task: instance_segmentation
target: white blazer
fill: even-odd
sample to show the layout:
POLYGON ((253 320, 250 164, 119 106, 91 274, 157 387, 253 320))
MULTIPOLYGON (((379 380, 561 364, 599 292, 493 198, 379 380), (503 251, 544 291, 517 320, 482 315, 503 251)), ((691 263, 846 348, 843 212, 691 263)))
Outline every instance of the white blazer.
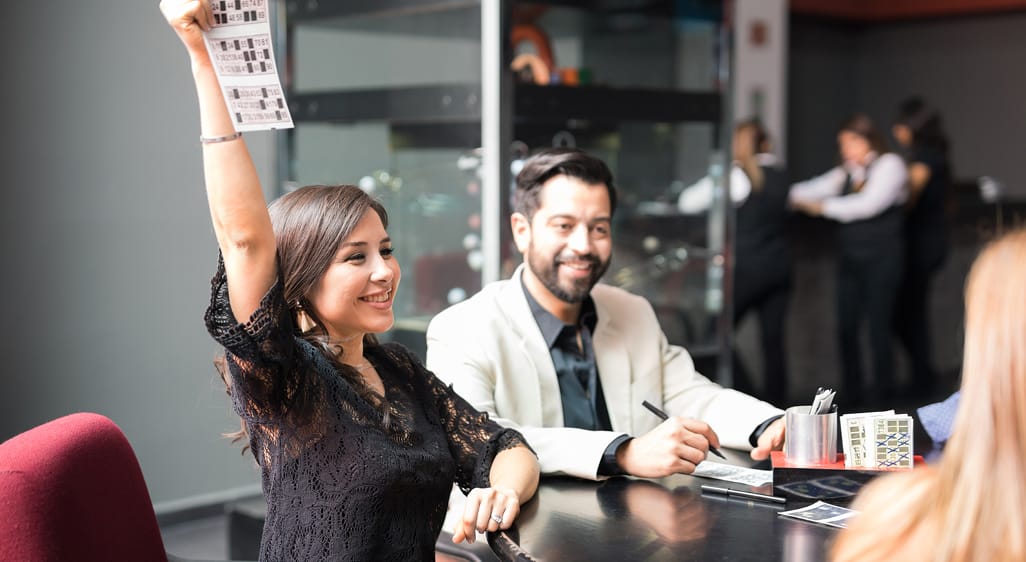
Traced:
POLYGON ((709 423, 725 447, 749 449, 748 437, 758 424, 783 411, 749 396, 717 385, 695 371, 692 359, 683 348, 669 344, 647 299, 605 284, 596 285, 591 292, 599 318, 592 338, 597 367, 613 431, 595 431, 564 427, 561 397, 552 358, 522 290, 520 266, 511 279, 491 283, 474 296, 436 315, 427 329, 427 367, 476 408, 489 414, 497 423, 520 430, 537 453, 543 474, 562 474, 597 480, 599 462, 607 446, 621 434, 640 436, 659 425, 660 419, 641 405, 645 399, 673 415, 682 415, 709 423))

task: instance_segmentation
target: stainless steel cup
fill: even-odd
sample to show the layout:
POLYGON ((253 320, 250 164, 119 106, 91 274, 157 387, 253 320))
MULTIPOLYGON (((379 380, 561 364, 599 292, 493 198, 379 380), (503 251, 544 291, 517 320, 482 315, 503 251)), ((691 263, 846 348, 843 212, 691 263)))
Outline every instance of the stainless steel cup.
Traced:
POLYGON ((810 415, 811 406, 795 406, 787 409, 785 415, 785 441, 784 450, 786 461, 796 465, 818 465, 835 463, 837 456, 837 436, 838 418, 836 412, 817 415, 810 415))

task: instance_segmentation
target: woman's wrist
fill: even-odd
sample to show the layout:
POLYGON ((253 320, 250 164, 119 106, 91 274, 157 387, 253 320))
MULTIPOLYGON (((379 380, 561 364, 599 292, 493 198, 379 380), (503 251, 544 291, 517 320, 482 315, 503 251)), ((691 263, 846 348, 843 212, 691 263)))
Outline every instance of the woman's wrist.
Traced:
POLYGON ((214 68, 208 52, 207 52, 205 48, 199 52, 190 51, 190 56, 191 66, 194 76, 199 73, 213 71, 214 68))
POLYGON ((508 496, 511 496, 518 501, 519 501, 520 492, 514 487, 500 484, 490 486, 491 489, 501 493, 508 496))

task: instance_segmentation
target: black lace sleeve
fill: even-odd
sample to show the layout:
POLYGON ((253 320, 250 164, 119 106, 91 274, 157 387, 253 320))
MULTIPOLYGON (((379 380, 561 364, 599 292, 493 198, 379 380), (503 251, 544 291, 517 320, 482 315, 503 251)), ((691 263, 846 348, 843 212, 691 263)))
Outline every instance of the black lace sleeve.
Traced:
POLYGON ((217 270, 211 282, 211 300, 205 315, 205 324, 211 336, 225 348, 229 389, 237 415, 252 421, 264 421, 281 413, 285 402, 295 393, 295 383, 292 376, 294 356, 296 352, 291 317, 284 299, 280 276, 261 300, 259 307, 246 323, 239 323, 232 313, 223 258, 219 257, 217 270))
POLYGON ((450 451, 456 463, 456 482, 465 494, 474 488, 489 486, 489 474, 494 456, 502 451, 521 445, 529 446, 519 431, 503 427, 491 420, 487 414, 477 410, 456 393, 450 385, 446 385, 425 367, 413 353, 392 343, 392 346, 402 349, 414 372, 422 382, 427 392, 427 399, 433 403, 440 424, 446 433, 450 451))

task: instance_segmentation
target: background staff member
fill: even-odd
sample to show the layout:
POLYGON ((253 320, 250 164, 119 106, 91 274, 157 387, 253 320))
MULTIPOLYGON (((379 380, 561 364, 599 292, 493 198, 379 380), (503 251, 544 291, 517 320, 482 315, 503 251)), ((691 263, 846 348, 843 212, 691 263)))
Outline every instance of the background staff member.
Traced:
POLYGON ((907 173, 905 163, 898 155, 888 152, 884 140, 868 116, 857 113, 845 121, 840 128, 837 137, 842 163, 822 175, 792 186, 788 199, 795 208, 814 216, 822 216, 838 222, 838 246, 837 306, 842 366, 842 383, 845 403, 856 404, 863 402, 863 372, 859 342, 859 327, 863 317, 867 318, 872 352, 873 376, 878 397, 888 396, 894 382, 893 349, 891 339, 894 302, 901 279, 904 256, 902 204, 905 200, 907 173))
MULTIPOLYGON (((791 292, 792 260, 788 239, 785 234, 785 222, 789 214, 787 201, 790 184, 787 172, 771 152, 771 141, 758 119, 740 121, 735 127, 732 143, 733 159, 730 175, 730 197, 736 209, 735 233, 733 322, 737 324, 753 309, 757 311, 764 371, 764 388, 758 395, 774 403, 784 403, 788 395, 785 340, 785 320, 791 292)), ((704 213, 712 203, 714 182, 707 176, 681 192, 677 205, 683 214, 704 213)), ((754 386, 742 363, 735 357, 735 388, 753 394, 754 386)))
POLYGON ((949 243, 945 204, 951 180, 951 173, 948 156, 948 142, 943 130, 940 115, 926 106, 922 99, 915 97, 902 102, 892 131, 904 154, 909 170, 909 195, 906 211, 905 231, 906 245, 903 280, 900 287, 894 317, 895 331, 909 353, 912 376, 911 394, 930 395, 936 381, 936 375, 931 360, 930 327, 928 316, 929 291, 932 278, 942 266, 947 255, 949 243))

